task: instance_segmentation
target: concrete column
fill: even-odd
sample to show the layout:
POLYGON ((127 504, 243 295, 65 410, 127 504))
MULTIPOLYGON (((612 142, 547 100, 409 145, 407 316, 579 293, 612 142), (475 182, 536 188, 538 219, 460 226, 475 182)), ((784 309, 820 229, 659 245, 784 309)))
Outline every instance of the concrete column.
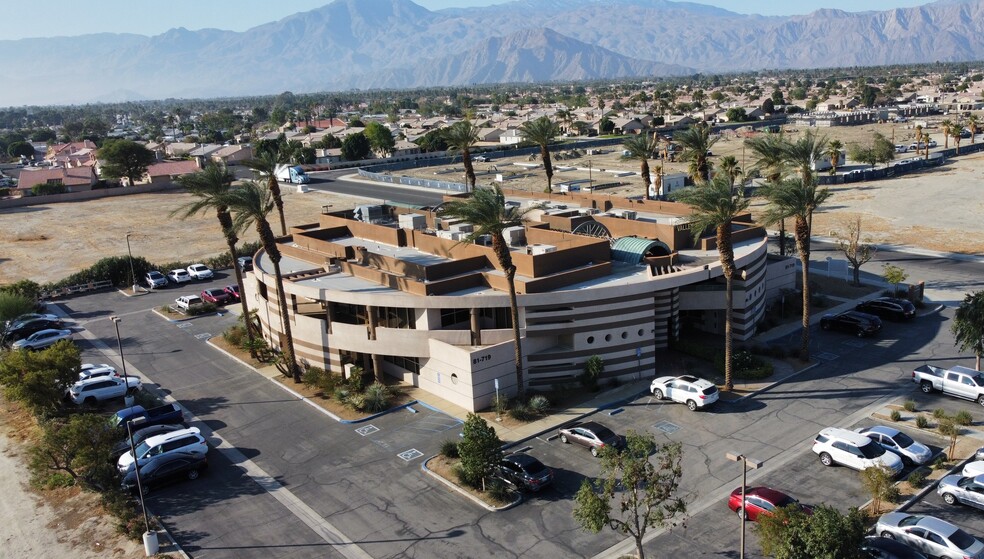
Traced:
POLYGON ((478 346, 482 345, 481 338, 481 326, 479 318, 479 309, 475 308, 470 309, 471 339, 472 346, 478 346))

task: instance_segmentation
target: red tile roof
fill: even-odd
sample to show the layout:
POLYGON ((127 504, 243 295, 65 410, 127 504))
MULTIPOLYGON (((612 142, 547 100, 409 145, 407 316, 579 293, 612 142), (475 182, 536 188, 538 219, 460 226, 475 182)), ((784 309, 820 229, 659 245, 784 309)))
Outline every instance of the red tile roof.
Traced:
POLYGON ((21 172, 19 176, 18 187, 19 190, 28 190, 37 185, 59 180, 67 187, 74 186, 91 186, 97 181, 93 167, 87 167, 65 168, 57 167, 53 168, 34 170, 26 170, 21 172))
POLYGON ((147 168, 147 175, 151 177, 170 176, 177 176, 196 172, 200 170, 196 161, 192 160, 185 160, 181 161, 166 161, 153 164, 147 168))

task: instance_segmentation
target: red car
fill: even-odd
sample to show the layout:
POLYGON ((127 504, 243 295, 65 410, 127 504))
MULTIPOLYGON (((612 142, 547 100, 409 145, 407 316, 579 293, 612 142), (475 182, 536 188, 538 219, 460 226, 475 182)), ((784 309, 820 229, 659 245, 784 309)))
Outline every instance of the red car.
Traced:
POLYGON ((236 285, 225 286, 224 291, 229 297, 231 302, 232 301, 238 302, 240 299, 239 287, 236 285))
POLYGON ((201 297, 204 302, 218 305, 222 305, 230 302, 231 299, 229 294, 225 292, 222 288, 211 288, 201 292, 201 297))
MULTIPOLYGON (((812 515, 812 508, 803 505, 793 498, 779 491, 765 487, 747 487, 745 497, 746 506, 744 508, 745 519, 756 521, 760 515, 771 515, 774 510, 782 507, 793 506, 798 508, 807 514, 812 515)), ((741 505, 741 487, 737 487, 731 494, 728 501, 729 508, 741 516, 743 509, 741 505)))

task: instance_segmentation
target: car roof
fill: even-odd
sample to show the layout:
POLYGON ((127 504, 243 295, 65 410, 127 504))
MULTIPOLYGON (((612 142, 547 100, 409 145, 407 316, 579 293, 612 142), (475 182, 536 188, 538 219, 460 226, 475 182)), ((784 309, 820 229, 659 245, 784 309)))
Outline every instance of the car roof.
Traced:
POLYGON ((524 466, 541 462, 536 458, 526 453, 518 452, 504 457, 504 459, 522 466, 524 466))
POLYGON ((599 430, 610 430, 609 428, 597 422, 589 421, 572 426, 586 429, 597 432, 599 430))
POLYGON ((187 273, 187 270, 185 269, 174 269, 170 270, 170 273, 187 273))
POLYGON ((44 329, 31 334, 30 338, 31 337, 40 337, 43 335, 48 335, 52 333, 61 333, 66 332, 69 330, 61 329, 44 329))
POLYGON ((852 444, 856 446, 861 446, 872 442, 868 437, 846 429, 832 427, 821 430, 819 434, 831 438, 836 438, 852 444))
POLYGON ((761 497, 772 503, 777 503, 791 497, 780 491, 766 487, 753 487, 746 490, 746 496, 751 495, 756 495, 761 497))
POLYGON ((210 289, 206 289, 202 292, 210 293, 211 294, 217 292, 221 294, 224 294, 224 288, 208 288, 210 289))
POLYGON ((200 435, 200 431, 196 426, 153 436, 146 439, 143 441, 149 446, 155 446, 162 443, 191 434, 200 435))
POLYGON ((875 426, 865 429, 865 433, 876 433, 888 436, 893 437, 901 432, 897 429, 881 425, 875 426))
POLYGON ((122 380, 116 380, 120 377, 104 376, 99 376, 97 377, 89 377, 80 380, 76 382, 73 386, 83 386, 94 383, 98 382, 102 382, 108 380, 112 380, 115 382, 122 382, 122 380))
POLYGON ((948 522, 938 518, 930 516, 922 516, 919 520, 917 524, 922 527, 930 529, 942 535, 948 536, 959 529, 954 525, 948 522))

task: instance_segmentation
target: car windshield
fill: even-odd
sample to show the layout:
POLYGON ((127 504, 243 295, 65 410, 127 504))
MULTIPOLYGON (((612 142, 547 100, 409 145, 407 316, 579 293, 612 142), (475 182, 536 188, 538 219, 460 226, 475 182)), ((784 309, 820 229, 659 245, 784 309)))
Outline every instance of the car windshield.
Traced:
POLYGON ((872 441, 869 443, 864 445, 859 448, 865 458, 872 459, 882 456, 885 452, 884 448, 875 443, 872 441))
POLYGON ((158 272, 152 272, 148 274, 151 279, 160 279, 162 276, 163 275, 158 272))
POLYGON ((919 521, 921 517, 912 515, 911 515, 902 519, 898 524, 899 527, 906 527, 916 525, 919 521))
POLYGON ((900 432, 891 437, 900 448, 907 448, 916 442, 907 435, 900 432))
POLYGON ((961 529, 958 529, 947 538, 959 549, 965 550, 971 547, 975 543, 976 539, 961 529))
POLYGON ((706 388, 701 392, 705 395, 715 394, 718 390, 716 386, 711 386, 706 388))
POLYGON ((537 461, 533 461, 532 463, 528 463, 523 465, 523 469, 529 474, 537 474, 545 470, 545 466, 541 462, 537 461))
POLYGON ((146 444, 146 442, 142 442, 135 448, 136 456, 143 457, 149 450, 149 445, 146 444))

